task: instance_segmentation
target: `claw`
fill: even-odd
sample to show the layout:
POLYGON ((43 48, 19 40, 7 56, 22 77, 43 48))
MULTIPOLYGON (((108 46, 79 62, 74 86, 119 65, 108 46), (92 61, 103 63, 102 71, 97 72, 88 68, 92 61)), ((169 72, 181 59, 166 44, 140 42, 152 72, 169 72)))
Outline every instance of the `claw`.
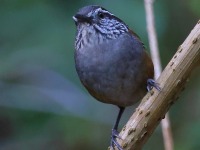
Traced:
POLYGON ((117 141, 116 138, 118 138, 122 140, 123 139, 119 136, 119 132, 117 130, 113 129, 112 128, 111 140, 110 147, 114 150, 115 150, 115 145, 118 150, 124 150, 122 148, 117 141))
POLYGON ((157 89, 159 91, 161 91, 161 88, 160 88, 158 83, 154 82, 156 81, 152 79, 148 79, 147 82, 147 90, 150 91, 153 87, 157 89))
POLYGON ((113 129, 112 128, 112 133, 111 138, 113 136, 122 140, 123 139, 119 136, 119 132, 117 130, 113 129))

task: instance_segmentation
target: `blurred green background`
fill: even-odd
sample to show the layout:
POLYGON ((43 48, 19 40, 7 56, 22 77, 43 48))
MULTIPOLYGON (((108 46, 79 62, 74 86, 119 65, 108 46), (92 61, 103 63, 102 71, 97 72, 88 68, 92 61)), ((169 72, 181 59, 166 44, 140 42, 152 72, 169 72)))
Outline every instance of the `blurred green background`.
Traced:
MULTIPOLYGON (((90 4, 95 4, 102 5, 127 23, 141 38, 148 48, 148 43, 146 30, 145 15, 143 1, 139 0, 128 0, 124 1, 106 0, 84 0, 86 1, 70 0, 0 0, 0 150, 92 150, 90 149, 100 150, 107 149, 110 141, 110 132, 118 111, 117 107, 100 103, 92 98, 81 85, 76 74, 73 55, 74 51, 75 26, 72 17, 80 7, 90 4)), ((156 25, 163 68, 173 55, 178 47, 185 39, 199 19, 200 13, 200 0, 176 0, 172 1, 156 1, 155 8, 156 25)), ((200 70, 197 69, 192 75, 186 89, 181 95, 180 99, 170 108, 170 113, 175 145, 175 150, 200 150, 200 76, 200 70)), ((159 150, 164 149, 160 127, 159 126, 143 149, 148 150, 159 150)), ((134 110, 135 106, 127 109, 122 119, 121 126, 126 122, 134 110)))

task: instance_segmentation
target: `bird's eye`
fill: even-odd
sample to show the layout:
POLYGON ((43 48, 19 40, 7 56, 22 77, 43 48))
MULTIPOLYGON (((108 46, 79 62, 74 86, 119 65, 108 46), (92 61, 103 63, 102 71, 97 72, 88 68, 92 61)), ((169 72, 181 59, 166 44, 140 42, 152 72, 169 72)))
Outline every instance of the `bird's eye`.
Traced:
POLYGON ((100 12, 99 14, 98 12, 98 16, 101 20, 102 19, 106 16, 104 14, 100 12))

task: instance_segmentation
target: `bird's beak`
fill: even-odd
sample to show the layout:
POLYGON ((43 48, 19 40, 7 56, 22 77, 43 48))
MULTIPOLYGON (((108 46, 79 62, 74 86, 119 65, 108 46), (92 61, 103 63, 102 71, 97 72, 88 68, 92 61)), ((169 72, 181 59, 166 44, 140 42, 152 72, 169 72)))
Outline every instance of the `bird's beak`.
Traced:
POLYGON ((78 22, 78 19, 74 16, 72 17, 75 22, 78 22))
POLYGON ((91 17, 88 17, 84 15, 78 14, 76 14, 76 15, 72 17, 76 24, 79 22, 84 22, 91 23, 91 17))

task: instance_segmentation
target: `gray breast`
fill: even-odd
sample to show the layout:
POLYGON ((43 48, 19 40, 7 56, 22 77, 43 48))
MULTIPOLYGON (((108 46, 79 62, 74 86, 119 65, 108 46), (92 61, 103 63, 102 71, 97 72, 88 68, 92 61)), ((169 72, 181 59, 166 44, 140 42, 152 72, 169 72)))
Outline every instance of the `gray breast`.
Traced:
POLYGON ((87 89, 91 95, 92 95, 100 101, 113 104, 120 106, 124 106, 131 105, 137 101, 143 96, 145 92, 145 85, 144 81, 141 81, 140 78, 142 75, 143 63, 142 64, 143 54, 143 47, 141 43, 129 34, 124 34, 117 39, 107 40, 99 44, 95 42, 91 45, 85 46, 76 51, 75 54, 76 68, 80 79, 83 84, 87 89), (143 90, 138 90, 138 85, 142 87, 143 90))

